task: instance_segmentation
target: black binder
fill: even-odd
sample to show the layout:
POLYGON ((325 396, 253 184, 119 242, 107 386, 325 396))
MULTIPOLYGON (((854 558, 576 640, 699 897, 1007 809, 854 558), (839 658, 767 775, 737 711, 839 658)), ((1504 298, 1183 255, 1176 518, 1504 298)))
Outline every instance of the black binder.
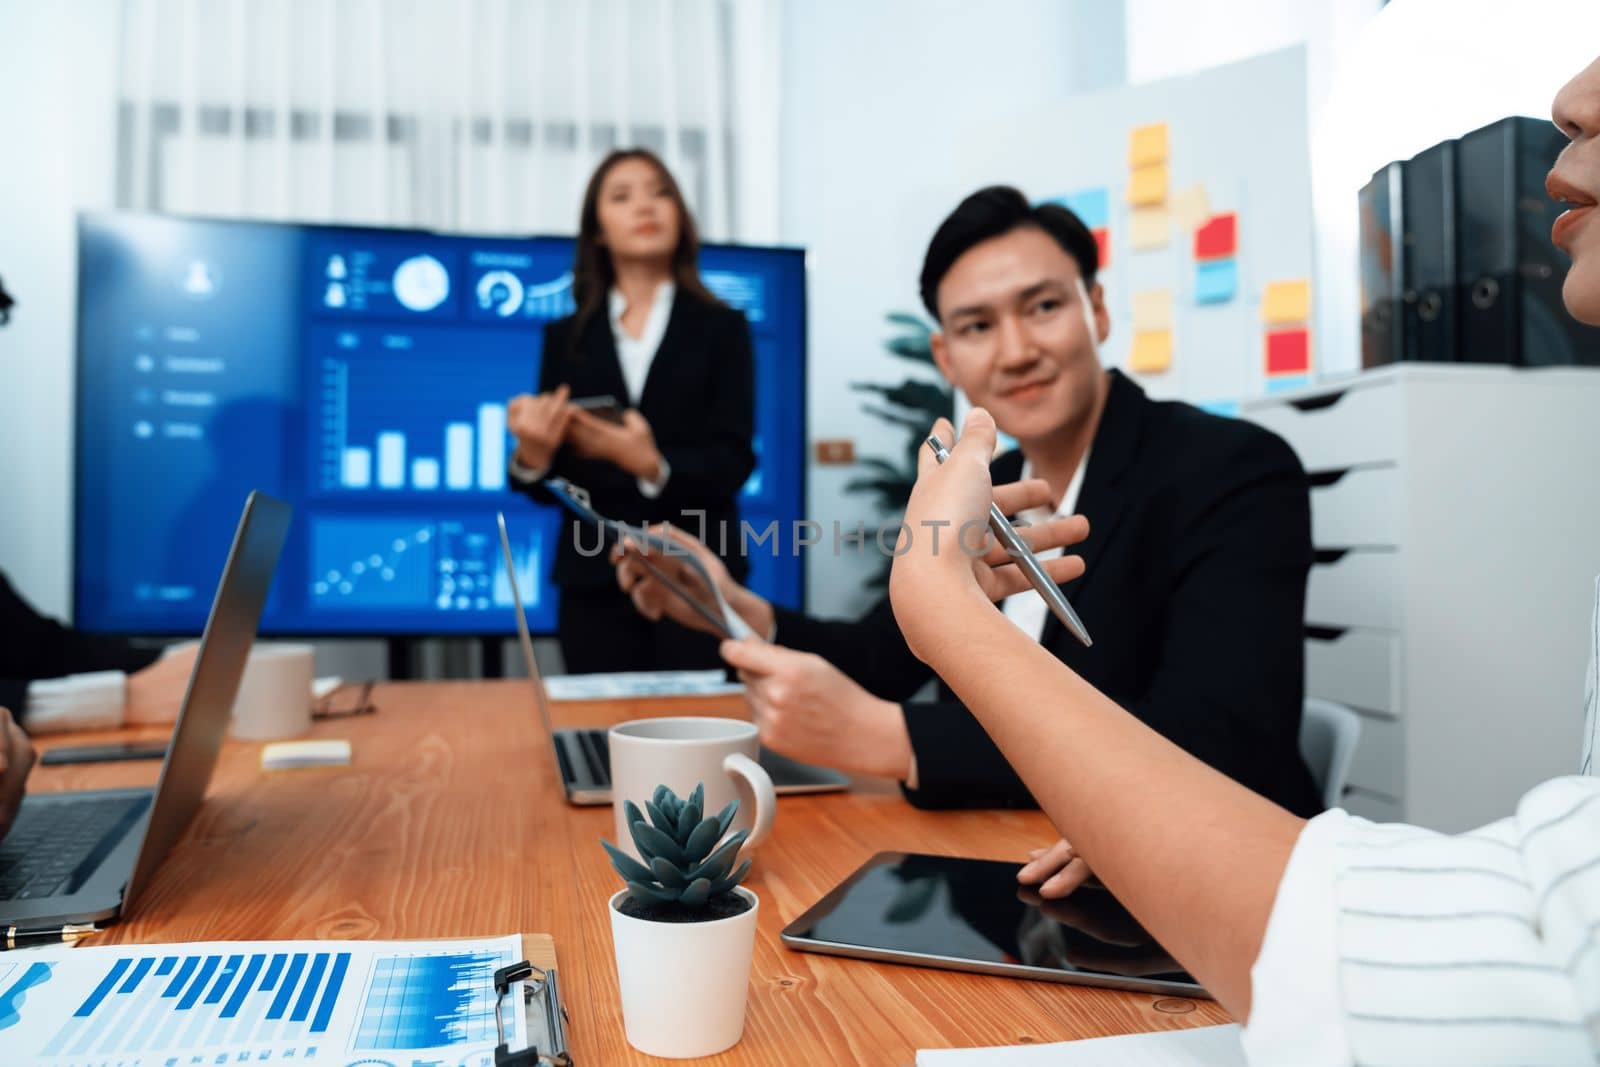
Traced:
POLYGON ((1458 359, 1456 306, 1457 228, 1456 142, 1446 141, 1423 151, 1402 165, 1404 309, 1402 315, 1403 359, 1430 362, 1453 362, 1458 359))
POLYGON ((1464 362, 1524 365, 1600 365, 1600 328, 1581 325, 1564 308, 1560 291, 1571 261, 1550 242, 1550 228, 1565 207, 1545 195, 1544 180, 1567 140, 1549 121, 1514 116, 1462 136, 1457 147, 1459 237, 1458 276, 1461 330, 1460 354, 1464 362))
POLYGON ((1391 163, 1375 173, 1359 195, 1359 230, 1362 348, 1362 368, 1370 368, 1397 362, 1404 358, 1401 309, 1403 305, 1403 230, 1402 165, 1391 163))

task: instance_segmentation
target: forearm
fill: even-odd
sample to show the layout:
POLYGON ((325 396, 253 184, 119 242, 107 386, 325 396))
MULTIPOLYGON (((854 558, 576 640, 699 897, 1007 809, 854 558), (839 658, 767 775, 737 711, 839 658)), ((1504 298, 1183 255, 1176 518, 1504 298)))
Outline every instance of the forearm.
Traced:
POLYGON ((961 609, 965 618, 958 635, 929 651, 929 661, 980 720, 1054 823, 1131 912, 1241 1020, 1249 1016, 1251 967, 1258 952, 1283 871, 1303 822, 1183 752, 1106 698, 1036 643, 1026 641, 998 611, 976 602, 961 609))

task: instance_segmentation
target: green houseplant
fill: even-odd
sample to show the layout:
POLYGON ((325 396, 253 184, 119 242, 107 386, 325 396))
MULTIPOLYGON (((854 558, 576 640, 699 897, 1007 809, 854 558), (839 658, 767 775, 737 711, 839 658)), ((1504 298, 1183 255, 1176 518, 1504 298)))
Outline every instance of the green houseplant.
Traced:
POLYGON ((715 816, 704 815, 704 784, 700 784, 686 802, 662 784, 646 804, 647 818, 631 800, 623 804, 634 845, 646 862, 642 863, 607 841, 601 840, 617 873, 623 878, 629 895, 623 906, 626 913, 655 921, 680 922, 705 921, 744 911, 749 905, 732 892, 748 872, 752 862, 746 858, 735 870, 739 849, 750 833, 744 829, 724 838, 738 808, 738 800, 731 801, 715 816))
POLYGON ((738 858, 749 831, 728 832, 739 807, 735 799, 714 816, 704 813, 704 786, 700 783, 685 801, 664 785, 658 786, 642 812, 630 801, 623 805, 628 828, 641 861, 604 839, 602 844, 626 887, 610 897, 611 922, 626 1036, 633 1047, 652 1055, 677 1058, 709 1056, 733 1046, 742 1037, 759 901, 742 883, 752 863, 738 858))

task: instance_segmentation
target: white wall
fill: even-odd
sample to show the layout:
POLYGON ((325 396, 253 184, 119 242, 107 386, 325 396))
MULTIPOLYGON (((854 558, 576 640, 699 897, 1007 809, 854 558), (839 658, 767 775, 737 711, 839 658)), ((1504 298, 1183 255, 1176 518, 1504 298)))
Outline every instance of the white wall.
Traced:
POLYGON ((20 0, 0 0, 0 137, 0 275, 18 301, 10 326, 0 329, 0 495, 7 512, 0 520, 0 568, 39 609, 60 616, 69 612, 75 278, 74 211, 110 206, 113 197, 116 58, 119 4, 114 0, 78 0, 70 4, 41 4, 20 0))
MULTIPOLYGON (((857 454, 899 454, 905 435, 860 412, 860 395, 847 391, 851 381, 900 382, 908 365, 882 352, 885 311, 922 311, 915 284, 923 253, 938 218, 904 210, 909 194, 943 186, 948 163, 963 151, 955 135, 985 113, 1003 122, 1010 103, 1058 100, 1075 85, 1067 62, 1069 29, 1083 26, 1085 4, 1072 11, 1054 0, 997 0, 979 5, 957 0, 790 0, 783 23, 782 149, 782 237, 811 249, 808 407, 811 439, 854 438, 857 454)), ((833 556, 826 542, 807 556, 809 599, 813 612, 851 614, 869 602, 860 592, 861 578, 877 566, 877 557, 833 556)), ((809 515, 822 523, 880 522, 867 497, 842 495, 842 486, 858 472, 848 467, 812 467, 808 488, 809 515)), ((1113 37, 1120 41, 1120 3, 1098 5, 1115 19, 1113 37)), ((950 188, 945 211, 971 189, 950 188)), ((1018 131, 1023 136, 1056 137, 1054 131, 1018 131)))

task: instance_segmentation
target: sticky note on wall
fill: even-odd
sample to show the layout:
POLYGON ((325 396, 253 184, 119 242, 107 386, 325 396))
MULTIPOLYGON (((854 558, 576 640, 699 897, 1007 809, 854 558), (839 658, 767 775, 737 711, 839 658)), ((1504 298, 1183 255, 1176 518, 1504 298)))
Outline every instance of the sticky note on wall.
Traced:
POLYGON ((1088 229, 1092 231, 1110 227, 1110 191, 1106 187, 1083 190, 1054 198, 1052 202, 1064 207, 1076 214, 1088 229))
POLYGON ((1136 250, 1144 250, 1162 247, 1169 243, 1169 215, 1165 207, 1136 208, 1130 212, 1129 239, 1131 247, 1136 250))
POLYGON ((1209 219, 1196 230, 1194 241, 1194 255, 1197 260, 1202 260, 1232 257, 1237 254, 1237 213, 1225 213, 1209 219))
POLYGON ((1166 289, 1138 291, 1133 294, 1133 328, 1135 332, 1158 330, 1170 330, 1173 324, 1171 291, 1166 289))
POLYGON ((1263 297, 1261 317, 1263 322, 1274 324, 1294 324, 1310 322, 1310 287, 1309 280, 1298 280, 1271 282, 1267 285, 1263 297))
POLYGON ((1147 206, 1161 204, 1166 201, 1168 189, 1168 170, 1165 162, 1136 168, 1131 173, 1128 194, 1128 202, 1135 206, 1147 206))
POLYGON ((1230 258, 1196 263, 1195 300, 1197 304, 1216 304, 1232 300, 1236 296, 1238 279, 1236 260, 1230 258))
POLYGON ((1197 229, 1207 221, 1211 216, 1208 196, 1203 185, 1196 184, 1173 195, 1169 204, 1174 222, 1185 230, 1192 231, 1197 229))
POLYGON ((1168 158, 1168 124, 1164 122, 1142 125, 1133 129, 1130 134, 1129 163, 1130 167, 1137 168, 1156 163, 1164 163, 1168 158))
POLYGON ((1166 329, 1135 332, 1129 367, 1137 373, 1159 373, 1170 369, 1173 353, 1172 331, 1166 329))
POLYGON ((1266 372, 1268 376, 1306 374, 1310 369, 1309 331, 1303 327, 1295 329, 1270 331, 1266 334, 1265 347, 1266 372))

